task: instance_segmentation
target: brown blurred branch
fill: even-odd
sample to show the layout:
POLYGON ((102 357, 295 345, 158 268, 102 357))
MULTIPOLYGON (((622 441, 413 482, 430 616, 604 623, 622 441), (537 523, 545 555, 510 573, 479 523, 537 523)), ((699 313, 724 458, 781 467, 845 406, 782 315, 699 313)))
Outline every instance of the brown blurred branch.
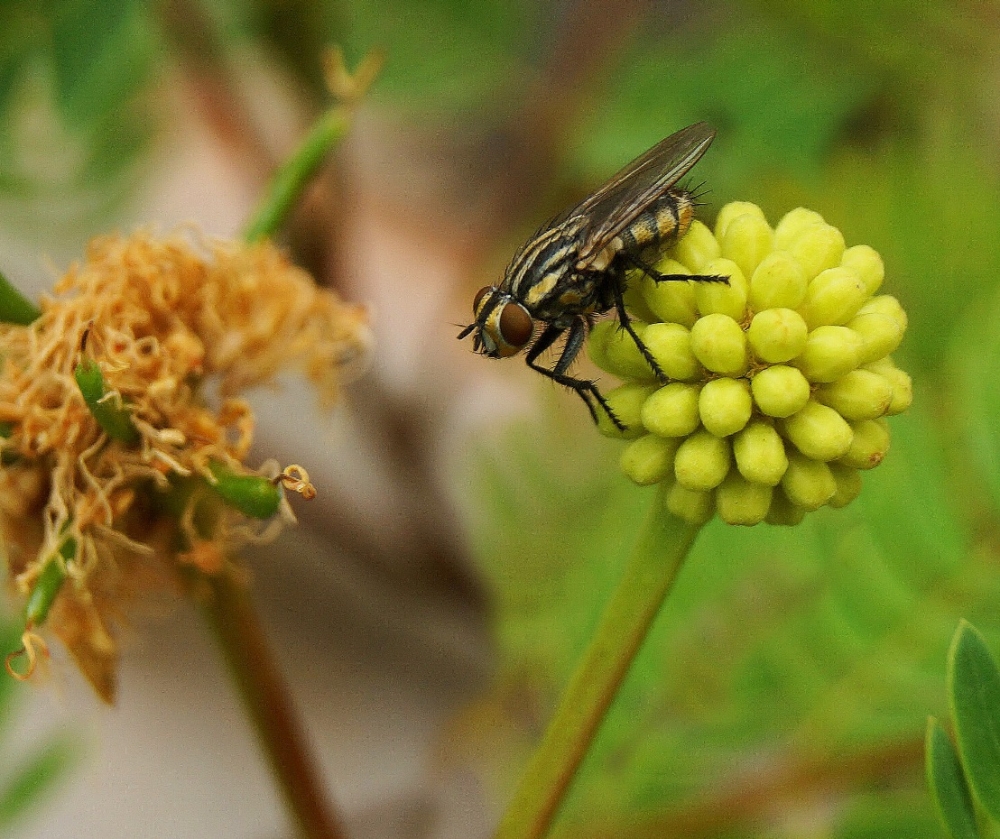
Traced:
POLYGON ((227 60, 225 48, 213 24, 199 4, 185 0, 162 0, 155 8, 183 71, 187 77, 199 111, 211 129, 221 141, 243 159, 254 180, 262 184, 267 176, 278 164, 278 160, 264 141, 227 60))

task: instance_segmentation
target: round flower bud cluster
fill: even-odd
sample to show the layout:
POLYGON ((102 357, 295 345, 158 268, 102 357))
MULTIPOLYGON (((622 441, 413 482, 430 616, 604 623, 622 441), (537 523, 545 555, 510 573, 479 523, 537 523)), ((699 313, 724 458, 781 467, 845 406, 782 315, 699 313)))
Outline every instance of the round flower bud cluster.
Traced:
POLYGON ((639 485, 667 482, 666 505, 671 512, 690 522, 708 521, 715 513, 730 524, 796 524, 806 513, 824 506, 843 507, 860 494, 861 471, 873 468, 885 457, 890 440, 885 417, 904 412, 912 400, 911 380, 889 357, 902 341, 908 319, 897 298, 878 293, 885 273, 880 255, 866 244, 846 247, 843 235, 815 212, 800 208, 787 213, 773 230, 757 205, 736 201, 720 210, 714 233, 698 221, 655 268, 662 273, 728 277, 728 283, 696 281, 655 281, 638 271, 631 273, 625 297, 634 328, 668 380, 659 380, 632 339, 613 318, 595 325, 588 344, 594 363, 625 381, 604 396, 624 430, 605 416, 598 417, 601 432, 630 441, 621 458, 622 470, 639 485))

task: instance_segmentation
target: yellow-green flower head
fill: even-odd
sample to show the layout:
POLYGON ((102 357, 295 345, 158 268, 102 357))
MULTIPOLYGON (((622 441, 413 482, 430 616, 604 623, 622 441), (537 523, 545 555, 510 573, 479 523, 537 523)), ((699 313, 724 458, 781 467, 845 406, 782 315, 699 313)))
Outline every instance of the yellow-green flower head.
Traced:
POLYGON ((911 379, 890 359, 907 329, 907 316, 895 297, 878 293, 885 274, 880 254, 864 244, 846 247, 843 235, 815 212, 801 208, 788 212, 772 230, 759 206, 737 201, 720 210, 714 233, 698 221, 656 267, 664 274, 725 275, 729 284, 673 281, 657 283, 638 271, 630 275, 626 299, 637 332, 670 382, 660 383, 629 335, 613 319, 599 323, 590 335, 589 351, 596 364, 624 381, 605 397, 626 428, 622 431, 602 415, 601 433, 630 440, 620 459, 623 472, 640 485, 667 483, 666 508, 686 521, 704 522, 716 514, 730 524, 796 524, 811 509, 845 506, 861 492, 860 471, 878 466, 888 450, 890 439, 885 417, 904 412, 912 400, 911 379))

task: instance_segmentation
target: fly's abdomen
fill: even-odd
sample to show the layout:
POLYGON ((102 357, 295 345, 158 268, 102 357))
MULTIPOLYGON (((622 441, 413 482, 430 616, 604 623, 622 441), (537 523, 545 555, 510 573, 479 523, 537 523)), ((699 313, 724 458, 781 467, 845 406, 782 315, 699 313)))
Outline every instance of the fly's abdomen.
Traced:
POLYGON ((691 193, 685 190, 669 190, 641 214, 619 234, 620 250, 631 253, 637 253, 655 246, 664 247, 674 243, 687 232, 694 217, 695 204, 691 193))

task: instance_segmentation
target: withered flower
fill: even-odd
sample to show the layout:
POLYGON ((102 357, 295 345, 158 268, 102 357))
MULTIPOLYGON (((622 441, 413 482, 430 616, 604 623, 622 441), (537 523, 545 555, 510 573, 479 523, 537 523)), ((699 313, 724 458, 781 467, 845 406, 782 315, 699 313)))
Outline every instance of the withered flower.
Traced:
POLYGON ((28 603, 24 647, 28 667, 7 662, 11 672, 30 673, 42 640, 36 633, 41 623, 64 643, 100 697, 109 703, 114 700, 118 646, 116 636, 125 608, 137 595, 159 587, 175 587, 192 573, 216 574, 228 567, 235 547, 280 528, 279 506, 290 515, 279 486, 308 496, 313 490, 302 467, 251 469, 245 462, 253 438, 254 415, 239 392, 272 379, 281 368, 300 366, 326 401, 333 400, 347 370, 365 356, 368 340, 366 313, 321 289, 273 245, 214 242, 178 235, 160 239, 141 231, 129 237, 108 236, 91 242, 84 261, 71 267, 41 304, 41 315, 27 326, 0 324, 0 419, 4 436, 0 469, 0 525, 10 580, 28 603))

